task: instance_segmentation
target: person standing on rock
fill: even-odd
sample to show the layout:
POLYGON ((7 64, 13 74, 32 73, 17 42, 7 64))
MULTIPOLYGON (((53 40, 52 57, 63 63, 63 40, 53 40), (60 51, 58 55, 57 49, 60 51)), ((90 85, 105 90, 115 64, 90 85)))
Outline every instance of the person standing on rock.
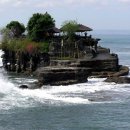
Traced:
POLYGON ((92 58, 96 57, 97 53, 95 49, 95 47, 91 46, 90 45, 90 49, 92 54, 92 58))

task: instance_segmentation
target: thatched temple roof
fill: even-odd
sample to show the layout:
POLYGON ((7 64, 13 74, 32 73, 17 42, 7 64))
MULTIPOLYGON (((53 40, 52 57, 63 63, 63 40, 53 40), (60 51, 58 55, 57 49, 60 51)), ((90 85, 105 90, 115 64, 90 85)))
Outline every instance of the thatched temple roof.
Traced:
POLYGON ((77 31, 78 32, 79 32, 92 31, 92 29, 91 28, 81 24, 78 24, 79 28, 77 31))
MULTIPOLYGON (((91 29, 91 28, 81 24, 78 24, 78 30, 75 32, 81 32, 92 31, 94 29, 91 29)), ((61 31, 64 31, 62 30, 64 29, 60 28, 61 31)))

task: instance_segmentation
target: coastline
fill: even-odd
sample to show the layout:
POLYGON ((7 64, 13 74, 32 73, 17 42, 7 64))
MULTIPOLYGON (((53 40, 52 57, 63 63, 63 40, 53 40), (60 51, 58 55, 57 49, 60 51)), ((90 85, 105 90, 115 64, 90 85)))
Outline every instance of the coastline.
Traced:
MULTIPOLYGON (((11 76, 7 77, 9 75, 0 78, 1 86, 0 84, 1 92, 1 117, 4 121, 2 127, 4 129, 11 129, 9 128, 16 129, 36 129, 40 127, 42 129, 51 129, 53 126, 53 129, 60 129, 61 127, 58 122, 64 126, 61 128, 74 129, 77 127, 77 129, 84 129, 84 127, 87 129, 106 129, 104 128, 113 129, 117 129, 115 130, 126 128, 124 129, 129 129, 129 123, 130 115, 129 117, 130 99, 129 97, 130 93, 130 84, 123 84, 104 82, 105 78, 88 78, 88 82, 83 83, 64 86, 65 85, 55 86, 45 85, 40 88, 35 90, 25 89, 21 89, 17 88, 21 83, 26 84, 31 86, 32 84, 30 82, 34 82, 34 80, 26 78, 24 75, 23 78, 17 76, 18 75, 15 71, 16 77, 11 78, 11 76), (76 123, 79 122, 80 126, 76 123), (47 123, 49 119, 49 124, 47 123)), ((129 52, 124 51, 124 49, 126 46, 130 49, 130 44, 126 44, 126 37, 123 43, 118 41, 120 40, 115 39, 116 43, 111 38, 108 38, 112 40, 107 41, 105 41, 104 45, 113 49, 116 49, 113 47, 113 43, 108 42, 113 41, 115 46, 117 47, 117 51, 112 51, 119 55, 119 64, 125 65, 130 68, 129 52), (120 50, 121 47, 123 50, 120 50)), ((130 75, 127 76, 130 77, 130 75)))
MULTIPOLYGON (((27 43, 28 44, 24 47, 31 47, 33 48, 28 48, 30 50, 23 51, 12 50, 12 48, 3 48, 4 53, 3 58, 3 64, 5 69, 9 72, 15 72, 27 75, 34 75, 38 78, 38 82, 31 88, 39 88, 43 86, 44 85, 67 85, 87 82, 87 78, 91 76, 92 77, 96 77, 101 78, 125 76, 129 74, 129 68, 121 66, 119 63, 119 59, 117 54, 111 53, 111 50, 108 48, 104 48, 98 45, 98 41, 100 41, 100 39, 94 38, 90 35, 91 36, 76 36, 79 40, 74 43, 74 48, 71 48, 69 56, 72 52, 73 58, 68 57, 64 57, 62 56, 67 54, 68 49, 62 47, 62 36, 54 37, 56 41, 60 38, 60 41, 57 41, 56 47, 55 45, 53 46, 56 50, 59 46, 59 49, 52 52, 38 52, 37 49, 27 43), (54 57, 51 55, 57 55, 58 53, 58 57, 54 57), (67 49, 63 51, 62 53, 63 49, 67 49), (92 47, 94 47, 94 51, 93 49, 92 47), (68 60, 65 59, 68 58, 68 60)), ((64 41, 64 47, 67 43, 67 41, 64 41)), ((22 42, 20 40, 20 44, 25 41, 23 39, 22 42)), ((25 86, 22 87, 29 88, 31 87, 25 86)), ((54 45, 51 43, 49 43, 50 46, 54 45)), ((12 46, 14 43, 13 42, 12 40, 12 46)), ((36 45, 38 44, 34 42, 36 45)), ((27 42, 29 42, 28 39, 27 42)), ((21 85, 20 88, 22 88, 21 85)))
MULTIPOLYGON (((20 86, 20 88, 25 88, 36 89, 41 87, 44 85, 68 85, 72 84, 83 83, 87 82, 87 78, 89 77, 102 78, 108 78, 124 76, 128 75, 129 71, 129 68, 124 66, 119 65, 119 60, 117 55, 115 54, 111 54, 109 50, 108 52, 109 49, 99 47, 98 55, 94 58, 92 58, 91 53, 87 58, 75 60, 55 60, 50 61, 50 65, 46 67, 38 67, 36 71, 29 73, 27 73, 33 75, 38 78, 38 82, 35 82, 35 86, 34 84, 33 87, 24 86, 20 86), (76 71, 79 70, 81 71, 76 71)), ((25 74, 26 72, 26 71, 24 72, 25 74)), ((113 82, 113 81, 114 80, 110 81, 113 82)))

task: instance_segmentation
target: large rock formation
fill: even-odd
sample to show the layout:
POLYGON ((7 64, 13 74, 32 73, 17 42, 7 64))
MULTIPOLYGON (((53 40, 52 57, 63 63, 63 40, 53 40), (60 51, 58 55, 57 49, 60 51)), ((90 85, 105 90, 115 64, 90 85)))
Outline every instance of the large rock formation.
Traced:
POLYGON ((91 76, 99 78, 113 77, 125 76, 129 74, 129 68, 125 66, 118 66, 117 69, 117 71, 103 71, 105 70, 99 71, 93 71, 91 74, 91 76))
POLYGON ((38 69, 37 69, 34 74, 39 77, 39 83, 40 81, 41 85, 48 85, 46 84, 53 85, 65 85, 79 83, 87 82, 87 79, 90 74, 90 69, 85 68, 69 67, 42 67, 38 69))
POLYGON ((130 83, 130 77, 109 77, 104 81, 107 82, 114 82, 119 84, 130 83))
POLYGON ((50 66, 48 67, 42 67, 36 70, 35 75, 37 75, 39 79, 39 83, 42 85, 47 85, 45 84, 54 85, 65 85, 78 83, 82 83, 87 81, 88 76, 103 77, 111 77, 116 76, 127 75, 129 71, 130 70, 126 67, 119 66, 118 60, 118 56, 115 54, 110 54, 109 50, 104 48, 99 48, 97 56, 93 58, 90 54, 90 56, 87 56, 81 59, 75 60, 51 60, 50 66))
POLYGON ((126 83, 130 83, 130 77, 122 77, 120 76, 125 76, 129 74, 129 68, 125 66, 120 66, 119 69, 119 71, 114 73, 115 72, 107 73, 110 75, 106 76, 108 78, 104 81, 107 82, 114 82, 119 84, 126 83))

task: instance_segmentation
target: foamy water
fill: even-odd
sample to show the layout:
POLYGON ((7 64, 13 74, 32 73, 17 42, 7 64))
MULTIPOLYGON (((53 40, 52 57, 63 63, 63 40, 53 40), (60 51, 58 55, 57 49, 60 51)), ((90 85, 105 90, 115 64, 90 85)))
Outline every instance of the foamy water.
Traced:
MULTIPOLYGON (((18 84, 32 84, 36 79, 8 74, 0 67, 0 130, 88 130, 92 129, 94 130, 98 129, 103 130, 130 130, 130 84, 126 84, 104 83, 103 81, 104 79, 93 78, 89 78, 87 83, 79 84, 64 86, 43 86, 41 89, 31 90, 26 89, 24 90, 18 88, 18 84)), ((114 31, 110 31, 110 35, 99 34, 99 35, 94 36, 102 39, 99 44, 102 46, 110 48, 112 53, 117 53, 119 57, 119 62, 123 65, 127 65, 130 69, 130 50, 129 52, 130 44, 130 31, 127 36, 124 31, 120 31, 122 35, 117 35, 111 34, 114 31)), ((0 57, 0 66, 2 66, 1 59, 0 57)), ((0 56, 2 53, 0 50, 0 56)))
MULTIPOLYGON (((107 83, 103 82, 104 80, 105 79, 93 78, 89 78, 87 83, 79 84, 64 86, 44 86, 40 89, 31 90, 25 89, 19 89, 17 84, 21 83, 26 80, 28 83, 32 83, 35 79, 18 78, 16 77, 14 78, 16 83, 15 83, 5 75, 4 75, 1 70, 0 77, 0 109, 7 109, 5 110, 11 109, 15 107, 33 107, 40 103, 47 105, 64 105, 83 104, 100 103, 119 102, 126 99, 127 99, 130 93, 130 89, 128 84, 121 85, 113 83, 107 83)), ((0 59, 0 65, 2 65, 2 59, 0 59)), ((4 52, 0 52, 1 55, 4 52)))
POLYGON ((24 89, 24 90, 17 88, 18 87, 14 84, 4 79, 1 79, 0 82, 1 82, 0 89, 0 95, 3 95, 3 97, 1 97, 0 106, 1 109, 10 109, 14 107, 34 107, 37 103, 41 103, 47 105, 58 105, 63 104, 61 105, 78 104, 85 104, 96 103, 96 101, 99 97, 101 99, 100 102, 109 102, 111 101, 111 97, 108 96, 113 96, 114 95, 109 94, 109 90, 113 91, 114 94, 115 92, 122 95, 122 92, 128 92, 128 89, 130 90, 129 88, 125 88, 124 90, 123 85, 120 85, 120 86, 113 83, 112 84, 104 83, 102 80, 104 79, 89 79, 89 82, 87 83, 74 85, 64 86, 42 86, 44 87, 40 89, 32 90, 24 89), (106 98, 102 93, 103 91, 106 92, 108 91, 108 94, 105 95, 109 97, 107 98, 109 99, 103 99, 106 98), (91 102, 90 98, 91 99, 96 99, 95 101, 91 102), (100 93, 101 92, 100 96, 98 93, 100 93))

